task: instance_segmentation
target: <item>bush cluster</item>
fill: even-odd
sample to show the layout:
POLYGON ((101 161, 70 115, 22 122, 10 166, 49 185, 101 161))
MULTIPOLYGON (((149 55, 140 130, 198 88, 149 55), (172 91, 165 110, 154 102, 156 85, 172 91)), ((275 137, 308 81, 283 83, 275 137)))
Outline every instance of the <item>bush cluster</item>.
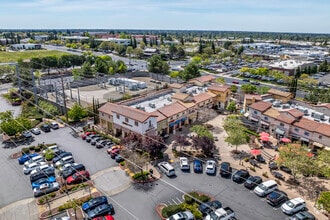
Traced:
POLYGON ((146 178, 149 174, 149 172, 148 171, 144 171, 141 173, 142 172, 136 173, 134 174, 132 178, 135 180, 143 180, 143 178, 146 178))

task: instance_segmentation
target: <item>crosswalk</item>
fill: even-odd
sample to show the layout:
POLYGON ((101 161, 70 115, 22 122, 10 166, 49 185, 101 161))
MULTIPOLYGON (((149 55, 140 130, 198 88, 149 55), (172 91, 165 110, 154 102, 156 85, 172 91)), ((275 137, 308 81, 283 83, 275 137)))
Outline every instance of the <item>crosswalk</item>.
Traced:
POLYGON ((184 202, 184 201, 182 197, 177 197, 173 198, 163 203, 167 206, 172 205, 178 205, 184 202))

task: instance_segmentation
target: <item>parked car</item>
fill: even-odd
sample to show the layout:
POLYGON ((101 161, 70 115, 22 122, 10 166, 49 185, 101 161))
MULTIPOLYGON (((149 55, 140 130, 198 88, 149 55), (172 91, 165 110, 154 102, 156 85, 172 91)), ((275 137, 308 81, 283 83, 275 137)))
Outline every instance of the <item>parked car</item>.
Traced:
POLYGON ((307 211, 301 211, 290 217, 289 216, 289 220, 314 220, 316 219, 314 215, 307 211))
POLYGON ((41 162, 45 162, 43 157, 39 155, 34 157, 33 157, 29 160, 25 162, 24 161, 24 165, 28 165, 32 163, 41 162))
POLYGON ((32 138, 32 133, 28 131, 23 131, 22 134, 23 137, 28 139, 31 138, 32 138))
POLYGON ((97 133, 95 132, 86 132, 81 136, 83 140, 87 139, 85 138, 91 135, 93 135, 97 133))
POLYGON ((250 176, 244 184, 245 187, 249 189, 253 189, 261 183, 262 183, 262 178, 258 176, 250 176))
POLYGON ((102 140, 104 140, 104 138, 102 137, 98 137, 94 138, 90 141, 91 145, 96 145, 96 143, 102 140))
POLYGON ((291 169, 285 166, 280 166, 280 170, 281 170, 289 174, 293 174, 292 173, 291 169))
POLYGON ((161 171, 162 172, 169 177, 177 175, 175 174, 175 170, 168 162, 164 161, 165 162, 160 162, 158 165, 158 166, 161 171))
POLYGON ((53 169, 46 169, 42 171, 40 171, 30 175, 30 180, 31 184, 36 181, 43 178, 47 178, 51 176, 55 176, 55 170, 53 169))
POLYGON ((71 164, 71 166, 70 166, 66 169, 62 171, 61 176, 65 179, 66 179, 70 176, 71 176, 76 173, 76 172, 85 170, 85 166, 82 164, 71 164))
POLYGON ((216 162, 213 160, 207 160, 206 165, 206 166, 205 170, 206 174, 212 175, 216 175, 216 162))
POLYGON ((256 160, 260 163, 266 163, 266 161, 261 154, 260 154, 256 156, 256 160))
POLYGON ((114 149, 110 151, 110 155, 112 159, 115 159, 116 155, 119 154, 120 150, 119 148, 114 148, 114 149))
POLYGON ((230 163, 226 162, 222 162, 220 165, 220 176, 223 177, 229 177, 231 175, 232 171, 232 169, 230 163))
POLYGON ((59 156, 54 157, 52 161, 54 164, 63 158, 68 156, 72 156, 72 153, 70 152, 64 152, 58 155, 59 156))
POLYGON ((73 163, 75 162, 73 156, 69 155, 69 156, 64 157, 55 163, 55 167, 57 168, 65 164, 69 163, 73 163))
POLYGON ((38 187, 34 188, 33 193, 35 198, 36 197, 42 196, 55 191, 59 190, 60 187, 58 183, 56 182, 52 182, 54 183, 46 183, 42 184, 38 187))
POLYGON ((51 183, 56 182, 56 178, 53 176, 48 176, 50 177, 42 178, 36 181, 31 184, 32 185, 32 189, 40 187, 41 184, 47 183, 51 183))
POLYGON ((59 150, 59 147, 57 145, 53 145, 46 148, 46 149, 41 152, 44 154, 48 151, 46 150, 52 150, 54 153, 55 150, 59 150))
POLYGON ((115 149, 119 149, 119 151, 122 147, 119 145, 111 145, 113 146, 109 145, 111 146, 107 148, 107 153, 111 155, 111 152, 115 149))
POLYGON ((100 205, 93 209, 87 212, 87 216, 90 218, 94 218, 100 216, 108 214, 112 214, 114 213, 114 209, 112 205, 113 204, 104 204, 100 205))
POLYGON ((189 211, 185 211, 183 212, 179 212, 173 215, 166 219, 167 220, 193 220, 195 219, 193 214, 189 211))
POLYGON ((277 166, 276 162, 270 162, 268 167, 269 167, 270 170, 277 170, 278 168, 278 164, 277 166))
POLYGON ((85 138, 86 142, 91 142, 92 139, 99 137, 102 137, 98 134, 92 134, 90 135, 85 138))
POLYGON ((239 81, 235 80, 231 82, 234 84, 239 84, 239 81))
POLYGON ((50 132, 51 130, 51 128, 49 124, 44 124, 40 126, 40 129, 45 132, 50 132))
POLYGON ((108 201, 106 196, 98 196, 100 197, 96 197, 91 199, 87 202, 83 203, 82 208, 83 211, 86 212, 87 212, 95 208, 100 205, 104 204, 108 204, 108 201))
POLYGON ((285 178, 283 174, 277 171, 271 171, 271 174, 276 178, 281 180, 285 180, 285 178))
POLYGON ((38 128, 33 128, 32 130, 31 128, 31 133, 36 134, 34 135, 38 135, 41 134, 41 130, 38 128))
POLYGON ((268 180, 258 185, 254 190, 255 194, 256 194, 261 197, 265 196, 269 194, 278 188, 278 186, 276 182, 277 181, 272 180, 268 180))
POLYGON ((222 207, 222 203, 220 201, 216 200, 212 201, 211 201, 204 203, 200 204, 198 208, 198 209, 203 215, 204 216, 208 214, 209 212, 214 211, 211 209, 218 209, 222 207))
POLYGON ((209 213, 205 218, 205 220, 215 220, 213 219, 222 220, 230 220, 235 218, 235 212, 229 207, 224 207, 226 208, 222 208, 216 209, 216 210, 209 213))
POLYGON ((119 155, 116 155, 115 160, 118 164, 119 163, 125 160, 124 159, 122 156, 118 154, 119 155))
POLYGON ((108 144, 112 143, 110 140, 106 139, 105 140, 101 140, 97 142, 95 146, 97 147, 95 148, 103 148, 108 144))
POLYGON ((181 157, 179 158, 180 164, 180 169, 184 171, 189 171, 190 169, 190 165, 188 160, 189 159, 185 157, 181 157))
POLYGON ((64 171, 65 170, 66 170, 73 166, 79 164, 77 163, 66 163, 64 164, 58 168, 59 170, 59 174, 61 175, 64 171))
POLYGON ((94 218, 91 220, 114 220, 113 216, 108 214, 108 215, 103 216, 94 218))
POLYGON ((266 198, 268 203, 269 204, 273 206, 278 206, 287 201, 288 200, 288 196, 287 195, 284 191, 276 190, 274 191, 268 195, 267 196, 266 198))
POLYGON ((18 162, 21 166, 22 165, 26 162, 30 160, 30 159, 34 157, 39 156, 37 153, 32 153, 34 154, 25 154, 19 158, 18 157, 18 162))
POLYGON ((201 161, 196 159, 193 161, 193 169, 195 173, 202 173, 203 171, 203 166, 201 161))
POLYGON ((44 164, 46 165, 41 165, 36 168, 29 173, 32 174, 42 171, 40 172, 42 172, 46 170, 52 169, 55 173, 55 168, 51 166, 53 165, 44 164))
POLYGON ((51 121, 50 126, 53 130, 59 129, 59 124, 56 122, 52 122, 51 121))
POLYGON ((73 184, 80 183, 85 181, 89 179, 90 177, 90 175, 88 171, 80 171, 78 172, 77 172, 71 176, 67 177, 66 182, 68 185, 73 184))
POLYGON ((250 175, 248 171, 243 169, 241 169, 236 172, 235 173, 232 178, 233 181, 237 183, 241 183, 247 180, 247 179, 250 175))
POLYGON ((46 165, 46 162, 36 162, 32 163, 29 164, 25 165, 24 165, 23 169, 23 173, 26 175, 30 174, 31 171, 42 165, 46 165))
POLYGON ((284 213, 290 215, 294 214, 298 212, 306 209, 306 205, 305 201, 301 198, 297 197, 299 198, 296 198, 289 200, 283 204, 282 203, 281 209, 284 213))
POLYGON ((250 82, 250 80, 246 78, 244 78, 243 81, 246 82, 250 82))
POLYGON ((260 85, 260 82, 254 81, 252 81, 251 84, 254 85, 260 85))

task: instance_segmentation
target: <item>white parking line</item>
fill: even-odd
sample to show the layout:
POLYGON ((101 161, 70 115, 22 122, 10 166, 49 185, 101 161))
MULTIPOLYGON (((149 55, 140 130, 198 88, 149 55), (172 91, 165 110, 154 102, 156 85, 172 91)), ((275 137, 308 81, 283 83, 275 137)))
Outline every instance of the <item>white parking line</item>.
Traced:
POLYGON ((169 205, 173 205, 170 200, 169 202, 168 200, 169 205))
POLYGON ((182 202, 180 199, 181 198, 176 197, 175 199, 177 200, 180 205, 182 202))

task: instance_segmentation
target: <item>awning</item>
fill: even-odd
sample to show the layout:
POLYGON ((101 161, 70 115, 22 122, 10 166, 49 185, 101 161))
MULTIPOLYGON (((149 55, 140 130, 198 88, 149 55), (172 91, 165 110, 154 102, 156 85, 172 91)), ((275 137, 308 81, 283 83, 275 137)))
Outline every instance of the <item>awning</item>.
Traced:
POLYGON ((271 125, 267 122, 265 122, 261 120, 262 121, 260 121, 262 125, 270 126, 268 125, 271 125))
POLYGON ((182 122, 186 120, 188 118, 184 117, 182 118, 181 119, 182 122))
POLYGON ((255 118, 251 117, 250 120, 253 121, 258 122, 259 120, 255 118))
POLYGON ((324 147, 323 144, 316 142, 314 142, 313 145, 317 147, 322 148, 324 147))
POLYGON ((274 131, 278 134, 283 135, 285 134, 285 131, 278 128, 274 131))
POLYGON ((300 140, 305 142, 309 142, 309 139, 302 137, 301 136, 300 140))
POLYGON ((169 127, 173 127, 175 124, 176 123, 173 122, 169 123, 169 127))

